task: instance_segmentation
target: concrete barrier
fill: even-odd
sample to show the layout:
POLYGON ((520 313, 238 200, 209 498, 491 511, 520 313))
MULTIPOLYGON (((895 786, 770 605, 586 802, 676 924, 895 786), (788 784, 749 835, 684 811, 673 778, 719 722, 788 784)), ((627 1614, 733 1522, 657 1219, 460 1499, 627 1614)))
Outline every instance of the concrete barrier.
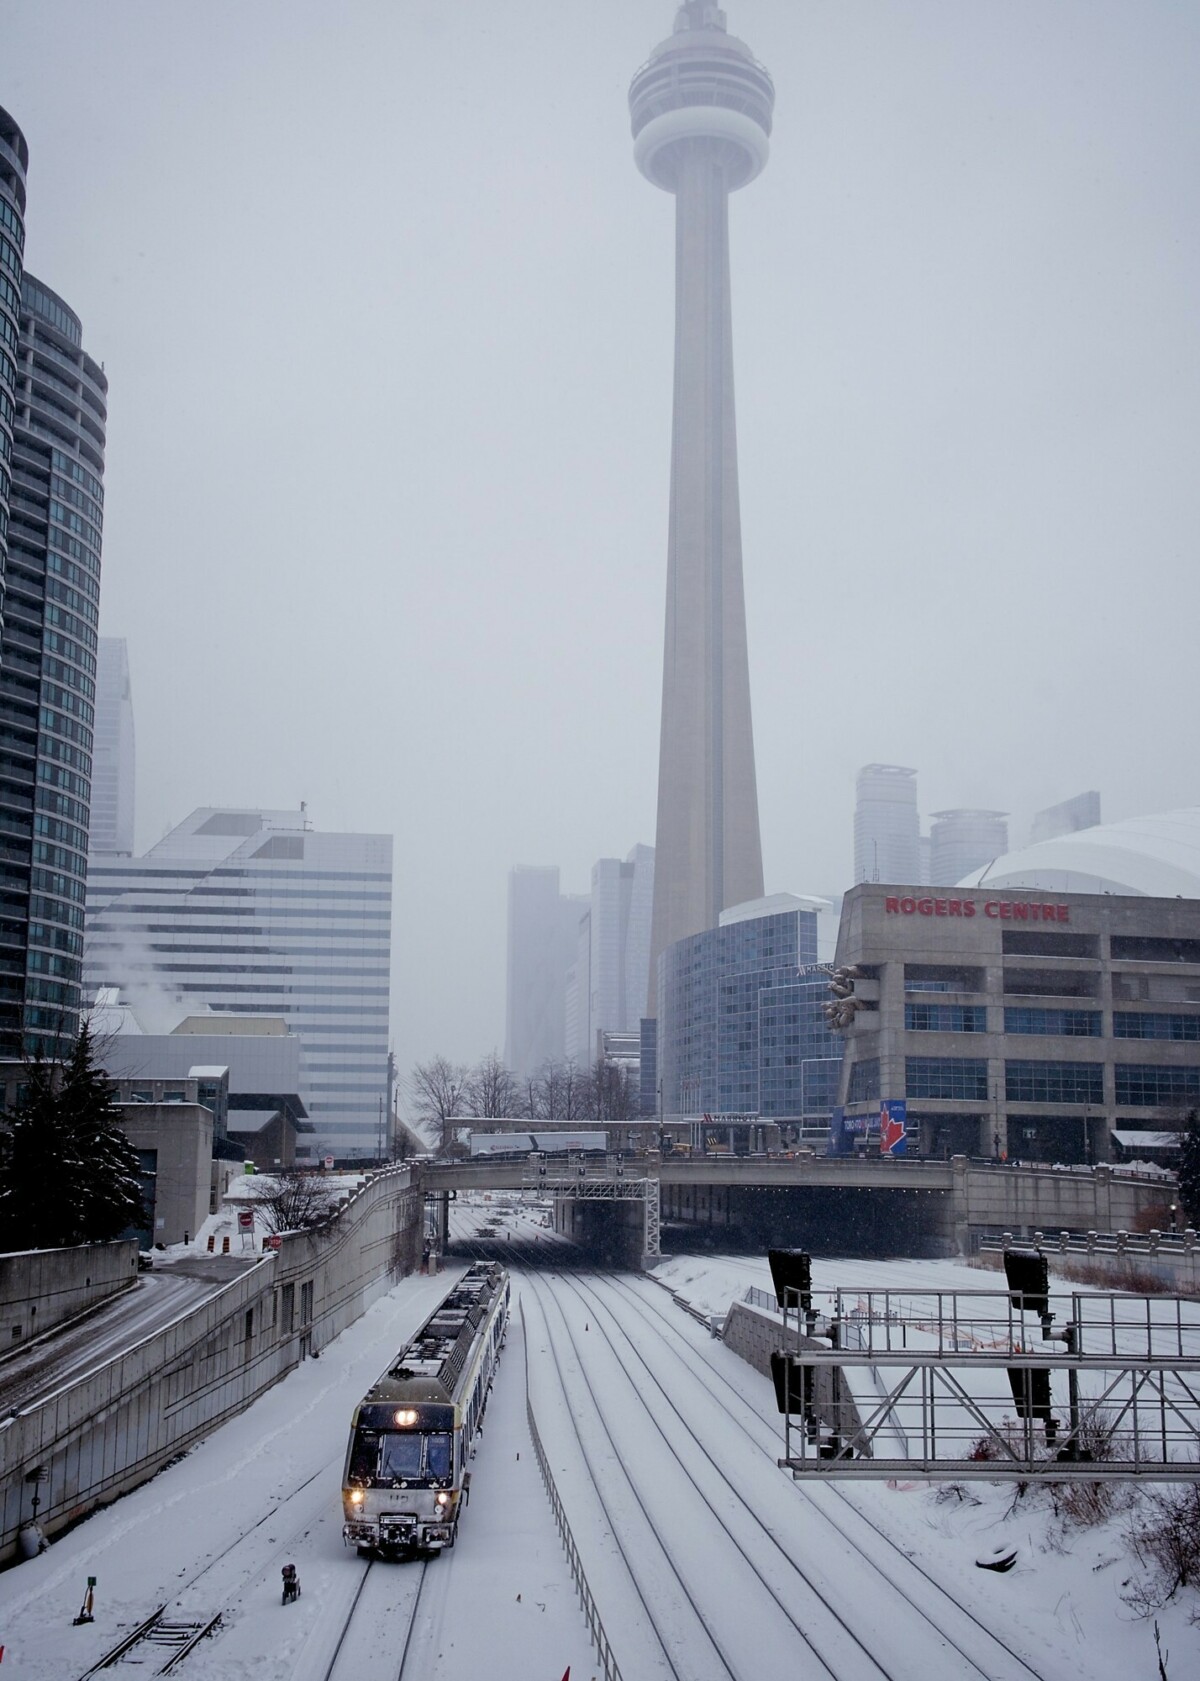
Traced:
POLYGON ((132 1287, 137 1278, 137 1241, 129 1241, 22 1252, 0 1255, 0 1349, 8 1349, 45 1332, 132 1287))
MULTIPOLYGON (((1200 1299, 1200 1244, 1194 1230, 1175 1238, 1162 1233, 1135 1234, 1122 1231, 1113 1235, 1091 1232, 1081 1239, 1072 1235, 1035 1232, 1030 1241, 1047 1258, 1052 1274, 1066 1281, 1089 1284, 1139 1294, 1162 1293, 1200 1299)), ((1002 1271, 1004 1244, 984 1244, 971 1264, 1002 1271)), ((1025 1244, 1013 1234, 1006 1234, 1010 1243, 1025 1244)))
POLYGON ((15 1556, 19 1531, 29 1516, 30 1473, 41 1467, 39 1525, 48 1536, 154 1475, 167 1461, 231 1417, 351 1324, 397 1278, 416 1269, 421 1252, 421 1199, 408 1168, 393 1168, 371 1177, 324 1227, 282 1235, 281 1245, 196 1309, 86 1375, 0 1422, 0 1559, 15 1556))
MULTIPOLYGON (((770 1354, 785 1349, 793 1353, 805 1346, 827 1350, 829 1345, 807 1338, 790 1326, 785 1337, 781 1317, 744 1302, 733 1302, 725 1319, 722 1341, 763 1375, 771 1377, 770 1354)), ((814 1409, 820 1422, 844 1442, 853 1439, 862 1430, 862 1421, 854 1399, 839 1369, 834 1367, 818 1367, 815 1373, 814 1409)))

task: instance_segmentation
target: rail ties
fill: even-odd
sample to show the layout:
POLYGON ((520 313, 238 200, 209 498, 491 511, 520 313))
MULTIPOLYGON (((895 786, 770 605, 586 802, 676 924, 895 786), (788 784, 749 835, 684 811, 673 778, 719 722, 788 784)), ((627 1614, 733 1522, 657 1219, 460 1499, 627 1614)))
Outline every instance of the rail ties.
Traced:
POLYGON ((79 1679, 85 1681, 103 1671, 119 1667, 135 1666, 143 1667, 157 1658, 156 1648, 167 1653, 166 1660, 151 1672, 159 1676, 170 1674, 202 1639, 214 1633, 221 1624, 221 1613, 207 1619, 168 1619, 165 1614, 167 1607, 163 1605, 106 1654, 79 1679))
POLYGON ((353 1677, 361 1666, 361 1654, 356 1653, 356 1637, 350 1635, 357 1615, 364 1626, 355 1631, 360 1641, 364 1627, 376 1627, 375 1645, 378 1641, 378 1617, 381 1607, 392 1609, 403 1600, 403 1593, 396 1588, 401 1581, 410 1588, 415 1574, 415 1590, 407 1610, 407 1622, 397 1681, 405 1681, 406 1669, 414 1640, 422 1592, 430 1563, 428 1557, 408 1565, 376 1572, 374 1558, 368 1562, 347 1611, 322 1681, 342 1681, 342 1677, 353 1677), (375 1573, 373 1586, 360 1610, 368 1580, 375 1573))

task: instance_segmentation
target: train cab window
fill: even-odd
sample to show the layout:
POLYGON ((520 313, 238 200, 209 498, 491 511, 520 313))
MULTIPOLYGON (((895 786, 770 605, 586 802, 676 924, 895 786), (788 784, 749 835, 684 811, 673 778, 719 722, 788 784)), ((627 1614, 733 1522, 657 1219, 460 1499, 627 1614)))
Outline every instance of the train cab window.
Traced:
POLYGON ((426 1475, 432 1478, 446 1478, 451 1475, 452 1465, 452 1437, 448 1434, 432 1434, 426 1437, 426 1475))
POLYGON ((388 1432, 383 1439, 383 1448, 379 1470, 380 1477, 386 1479, 411 1480, 421 1475, 422 1437, 418 1434, 388 1432))

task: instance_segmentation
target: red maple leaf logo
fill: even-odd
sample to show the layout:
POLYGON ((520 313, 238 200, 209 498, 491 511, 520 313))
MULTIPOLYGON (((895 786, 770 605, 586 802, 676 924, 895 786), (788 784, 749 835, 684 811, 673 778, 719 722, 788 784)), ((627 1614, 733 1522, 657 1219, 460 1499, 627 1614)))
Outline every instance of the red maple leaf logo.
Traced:
POLYGON ((904 1123, 899 1120, 893 1120, 889 1109, 885 1105, 881 1110, 881 1138, 880 1149, 883 1154, 891 1153, 900 1142, 905 1138, 906 1130, 904 1123))

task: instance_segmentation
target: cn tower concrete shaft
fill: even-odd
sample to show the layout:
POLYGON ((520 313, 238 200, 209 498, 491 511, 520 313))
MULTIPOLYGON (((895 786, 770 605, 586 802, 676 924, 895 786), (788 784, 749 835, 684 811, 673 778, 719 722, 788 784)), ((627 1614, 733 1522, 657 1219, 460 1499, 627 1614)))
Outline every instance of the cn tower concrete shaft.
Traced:
POLYGON ((676 202, 676 327, 671 492, 655 875, 648 1015, 657 1015, 657 956, 675 941, 715 926, 724 907, 763 896, 763 883, 745 624, 734 398, 728 228, 728 194, 757 175, 766 162, 774 96, 770 77, 741 42, 727 35, 723 11, 711 3, 682 5, 673 32, 635 77, 629 93, 637 163, 650 180, 674 194, 676 202))

